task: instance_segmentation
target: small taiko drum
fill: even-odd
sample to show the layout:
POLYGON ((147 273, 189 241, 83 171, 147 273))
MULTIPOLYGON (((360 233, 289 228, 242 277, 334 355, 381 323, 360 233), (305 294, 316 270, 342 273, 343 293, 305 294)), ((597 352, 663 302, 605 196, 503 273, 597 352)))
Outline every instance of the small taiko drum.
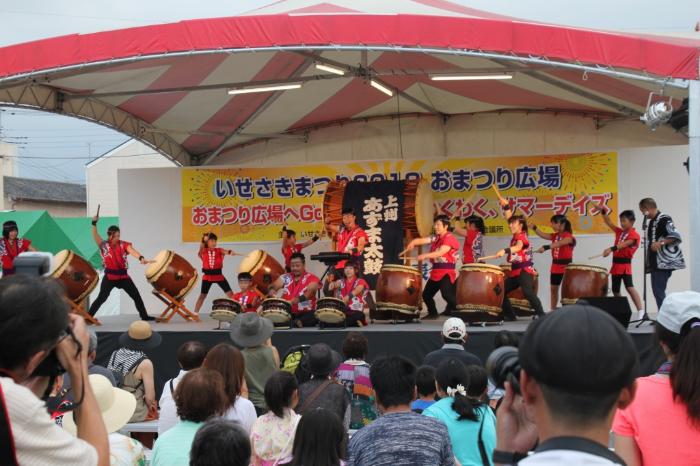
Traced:
POLYGON ((292 315, 291 311, 292 307, 290 302, 286 300, 278 298, 268 298, 263 300, 261 305, 260 316, 268 319, 275 324, 280 325, 289 324, 292 319, 292 315))
POLYGON ((242 313, 242 307, 237 301, 226 298, 213 299, 212 308, 210 315, 211 318, 220 322, 231 322, 238 314, 242 313))
POLYGON ((60 250, 53 258, 51 277, 61 282, 65 289, 67 297, 72 301, 77 304, 81 303, 94 289, 98 283, 99 279, 99 275, 89 262, 72 251, 68 250, 60 250))
POLYGON ((247 272, 251 274, 253 278, 252 283, 261 294, 267 295, 270 285, 276 281, 285 271, 283 266, 278 261, 263 250, 254 250, 247 255, 239 265, 239 273, 247 272))
POLYGON ((608 273, 606 269, 602 267, 580 264, 569 264, 566 268, 562 283, 562 296, 561 301, 563 305, 575 304, 579 298, 592 297, 603 297, 607 295, 608 291, 608 273))
POLYGON ((319 298, 316 304, 315 316, 320 322, 330 324, 337 324, 344 323, 346 319, 346 305, 343 300, 331 297, 319 298))
POLYGON ((194 267, 184 258, 171 250, 162 250, 156 256, 153 263, 149 264, 145 271, 145 275, 147 280, 157 292, 164 292, 176 299, 182 299, 189 293, 195 284, 198 278, 198 273, 194 267))
MULTIPOLYGON (((535 312, 531 307, 524 295, 521 288, 517 288, 506 295, 509 299, 516 315, 522 317, 526 317, 533 316, 535 312)), ((535 293, 538 293, 539 287, 539 273, 536 272, 533 281, 535 293)), ((507 263, 508 264, 503 264, 499 267, 505 272, 507 278, 511 269, 511 264, 507 263)))
POLYGON ((419 316, 422 305, 422 278, 420 270, 414 267, 400 265, 389 264, 382 266, 376 284, 376 311, 370 318, 381 320, 412 319, 419 316))
POLYGON ((463 265, 457 280, 456 289, 457 311, 454 315, 461 318, 466 322, 472 323, 479 322, 499 322, 503 320, 502 311, 502 305, 504 297, 504 289, 505 273, 497 266, 486 264, 473 263, 463 265))

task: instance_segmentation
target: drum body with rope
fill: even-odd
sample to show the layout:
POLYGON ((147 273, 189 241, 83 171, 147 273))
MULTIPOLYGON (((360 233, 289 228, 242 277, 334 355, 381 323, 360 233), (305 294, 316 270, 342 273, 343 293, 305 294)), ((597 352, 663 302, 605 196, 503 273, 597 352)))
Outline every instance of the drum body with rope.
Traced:
POLYGON ((286 300, 278 298, 268 298, 263 300, 261 305, 260 316, 268 319, 277 325, 289 325, 292 319, 292 312, 291 314, 292 307, 290 302, 286 300))
POLYGON ((605 297, 608 292, 608 273, 606 269, 602 267, 580 264, 569 264, 566 268, 562 282, 562 286, 561 301, 563 305, 575 304, 579 298, 592 297, 605 297))
POLYGON ((376 292, 376 311, 370 314, 371 319, 384 320, 394 320, 399 319, 410 320, 418 317, 422 306, 422 278, 420 270, 414 267, 400 265, 388 264, 382 267, 377 281, 376 292))
POLYGON ((239 266, 239 273, 247 272, 251 274, 253 278, 252 281, 257 290, 264 295, 267 295, 270 285, 276 281, 281 275, 285 273, 284 267, 272 256, 262 250, 254 250, 245 257, 239 266))
POLYGON ((69 250, 61 250, 53 258, 51 277, 61 282, 65 289, 67 298, 79 305, 94 289, 98 283, 99 279, 99 275, 89 262, 80 256, 69 250))
POLYGON ((330 297, 319 298, 316 304, 315 316, 320 322, 328 324, 343 324, 346 320, 346 303, 341 299, 330 297))
POLYGON ((220 322, 231 322, 238 314, 242 313, 242 307, 237 301, 226 298, 221 298, 217 299, 213 299, 212 308, 210 315, 211 318, 220 322))
MULTIPOLYGON (((521 288, 518 288, 510 292, 507 296, 510 301, 514 311, 517 316, 524 317, 534 316, 535 312, 531 307, 524 295, 521 288)), ((536 272, 533 281, 534 291, 537 295, 539 288, 539 273, 536 272)), ((499 266, 505 273, 507 278, 511 269, 511 264, 507 263, 499 266)))
POLYGON ((145 271, 145 275, 147 280, 157 292, 165 292, 172 297, 176 299, 181 300, 189 293, 195 284, 198 278, 198 273, 194 267, 184 258, 171 250, 162 250, 156 256, 153 263, 149 264, 145 271))
POLYGON ((473 263, 462 265, 456 287, 457 312, 452 315, 462 318, 467 323, 484 322, 499 322, 503 321, 502 308, 504 296, 504 289, 505 273, 497 266, 486 264, 473 263))

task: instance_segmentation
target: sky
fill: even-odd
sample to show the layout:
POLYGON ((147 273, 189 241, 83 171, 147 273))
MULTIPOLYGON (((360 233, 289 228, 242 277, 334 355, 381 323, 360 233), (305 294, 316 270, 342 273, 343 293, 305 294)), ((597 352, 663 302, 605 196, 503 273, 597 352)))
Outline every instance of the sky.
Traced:
MULTIPOLYGON (((273 0, 207 0, 196 2, 177 0, 122 0, 118 2, 99 0, 24 0, 20 2, 0 2, 0 47, 50 37, 75 33, 87 33, 189 19, 230 16, 266 5, 273 0)), ((27 110, 0 107, 0 141, 15 143, 19 146, 19 158, 15 159, 17 174, 24 177, 83 183, 85 179, 85 164, 91 159, 108 151, 126 140, 125 136, 102 126, 72 118, 27 110)), ((700 17, 699 0, 677 0, 665 3, 648 0, 501 0, 452 0, 471 7, 520 18, 574 26, 630 31, 659 32, 692 31, 700 17)))

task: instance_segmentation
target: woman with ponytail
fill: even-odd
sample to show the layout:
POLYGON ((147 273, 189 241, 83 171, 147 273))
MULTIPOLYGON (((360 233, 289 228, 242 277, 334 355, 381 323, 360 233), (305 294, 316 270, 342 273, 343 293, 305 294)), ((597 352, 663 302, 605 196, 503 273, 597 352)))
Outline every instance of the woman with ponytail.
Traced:
POLYGON ((487 388, 487 377, 483 368, 476 366, 465 367, 459 360, 449 359, 440 364, 436 371, 436 384, 437 394, 441 399, 423 411, 423 415, 435 418, 443 422, 447 427, 455 457, 461 466, 481 466, 492 463, 491 459, 496 443, 496 417, 488 405, 482 401, 487 388))
POLYGON ((687 466, 700 464, 700 293, 692 291, 668 294, 661 307, 656 324, 656 334, 667 360, 654 375, 637 379, 637 390, 633 403, 623 410, 617 411, 613 425, 616 453, 630 466, 647 466, 662 465, 687 466))

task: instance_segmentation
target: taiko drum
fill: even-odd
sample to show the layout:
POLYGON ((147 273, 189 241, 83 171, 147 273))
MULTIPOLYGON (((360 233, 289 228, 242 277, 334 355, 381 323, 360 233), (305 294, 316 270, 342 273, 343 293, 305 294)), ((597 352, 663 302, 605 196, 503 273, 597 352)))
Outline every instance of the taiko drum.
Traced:
POLYGON ((188 261, 178 254, 170 250, 162 250, 156 256, 153 263, 149 264, 145 271, 145 275, 147 280, 157 292, 164 292, 176 299, 182 299, 189 293, 195 284, 198 278, 198 272, 188 261))
POLYGON ((579 298, 592 297, 603 297, 607 295, 608 291, 608 273, 606 269, 602 267, 580 264, 569 264, 566 268, 562 283, 562 304, 567 305, 576 303, 579 298))
POLYGON ((503 320, 502 313, 502 305, 504 297, 504 289, 505 273, 497 266, 475 263, 462 266, 456 285, 457 305, 457 312, 455 316, 462 318, 465 322, 499 322, 503 320))

